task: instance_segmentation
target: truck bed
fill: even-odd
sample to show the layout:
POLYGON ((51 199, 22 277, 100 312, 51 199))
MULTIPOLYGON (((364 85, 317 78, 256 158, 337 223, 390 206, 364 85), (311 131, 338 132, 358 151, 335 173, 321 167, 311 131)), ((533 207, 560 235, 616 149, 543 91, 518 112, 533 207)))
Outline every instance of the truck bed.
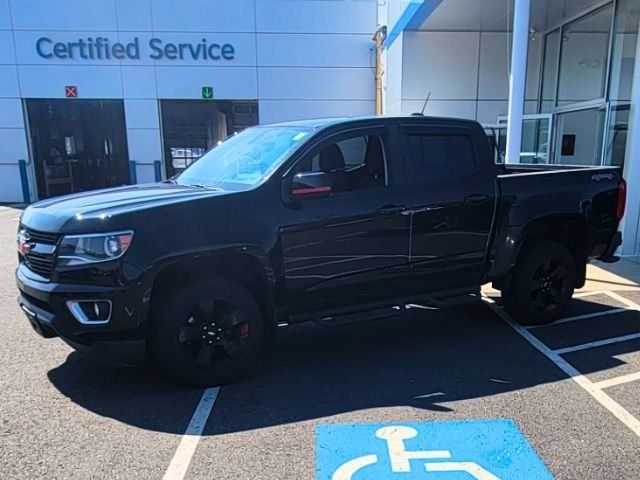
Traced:
POLYGON ((509 175, 525 173, 550 172, 587 170, 590 171, 602 170, 619 169, 621 167, 609 166, 571 165, 541 164, 498 164, 498 175, 509 175))
POLYGON ((572 217, 585 220, 588 240, 588 258, 596 258, 604 252, 617 229, 616 207, 618 200, 618 190, 622 177, 621 167, 603 167, 551 165, 498 165, 497 185, 500 201, 497 214, 498 224, 510 231, 519 226, 535 222, 536 218, 572 217))

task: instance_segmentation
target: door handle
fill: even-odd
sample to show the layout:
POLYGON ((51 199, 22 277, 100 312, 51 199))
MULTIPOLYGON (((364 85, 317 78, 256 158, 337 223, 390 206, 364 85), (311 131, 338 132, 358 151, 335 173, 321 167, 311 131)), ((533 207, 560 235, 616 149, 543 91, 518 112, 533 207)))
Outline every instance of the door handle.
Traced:
POLYGON ((378 209, 377 213, 380 215, 392 215, 401 214, 406 211, 406 207, 402 205, 386 205, 378 209))
POLYGON ((432 205, 424 207, 413 209, 412 213, 416 214, 419 213, 430 212, 444 209, 445 207, 442 205, 432 205))
POLYGON ((479 203, 488 200, 489 196, 488 195, 478 194, 471 194, 465 197, 464 198, 464 202, 467 203, 479 203))
POLYGON ((431 206, 423 207, 411 209, 405 209, 400 212, 403 215, 409 216, 410 215, 428 212, 436 211, 444 209, 445 207, 441 205, 433 205, 431 206))

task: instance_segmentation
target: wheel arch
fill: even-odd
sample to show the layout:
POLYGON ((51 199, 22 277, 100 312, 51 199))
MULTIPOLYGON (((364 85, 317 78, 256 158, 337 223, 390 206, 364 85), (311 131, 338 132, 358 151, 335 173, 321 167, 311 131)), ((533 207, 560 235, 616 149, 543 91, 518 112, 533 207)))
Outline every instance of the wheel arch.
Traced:
POLYGON ((532 245, 545 240, 552 240, 562 244, 567 248, 573 257, 576 268, 576 288, 581 288, 586 283, 586 268, 588 256, 588 225, 586 219, 579 215, 568 215, 564 216, 550 216, 537 218, 524 226, 517 235, 510 235, 503 256, 497 255, 496 258, 493 282, 497 288, 502 289, 508 285, 514 268, 521 255, 532 245))
POLYGON ((562 244, 568 249, 574 260, 576 271, 576 287, 581 288, 586 283, 586 269, 588 254, 588 227, 585 217, 577 216, 553 217, 543 219, 533 222, 526 227, 523 232, 523 239, 521 252, 529 246, 537 241, 546 240, 552 240, 562 244))
POLYGON ((275 283, 272 272, 266 256, 257 251, 244 247, 237 249, 209 252, 205 254, 187 257, 179 257, 166 261, 155 269, 151 290, 150 310, 152 316, 154 310, 171 291, 178 286, 216 275, 229 279, 243 286, 253 295, 260 308, 266 323, 275 324, 276 319, 273 292, 275 283))

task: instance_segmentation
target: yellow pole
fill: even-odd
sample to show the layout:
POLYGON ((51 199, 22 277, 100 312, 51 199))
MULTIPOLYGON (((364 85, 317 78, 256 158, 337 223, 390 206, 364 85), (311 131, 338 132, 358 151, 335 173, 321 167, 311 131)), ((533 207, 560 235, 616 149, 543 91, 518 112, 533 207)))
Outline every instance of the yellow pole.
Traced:
POLYGON ((382 76, 383 76, 381 59, 382 53, 383 31, 382 27, 378 27, 373 37, 375 44, 375 112, 376 116, 382 115, 382 76))

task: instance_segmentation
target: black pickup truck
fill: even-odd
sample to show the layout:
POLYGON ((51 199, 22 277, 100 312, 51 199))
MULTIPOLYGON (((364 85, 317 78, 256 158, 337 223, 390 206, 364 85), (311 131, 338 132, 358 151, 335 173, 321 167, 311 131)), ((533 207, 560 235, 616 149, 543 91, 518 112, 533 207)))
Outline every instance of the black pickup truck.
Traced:
POLYGON ((551 322, 564 311, 575 289, 584 284, 586 264, 592 259, 616 261, 615 252, 621 241, 617 228, 624 211, 626 188, 619 169, 496 165, 490 140, 477 122, 414 116, 314 120, 250 128, 215 147, 179 175, 166 182, 82 193, 38 202, 24 210, 18 232, 19 265, 16 274, 20 303, 35 331, 46 337, 58 336, 78 350, 117 364, 136 365, 152 359, 172 377, 197 385, 211 385, 233 381, 254 363, 278 324, 311 321, 333 325, 397 315, 410 303, 441 307, 480 299, 480 285, 490 282, 503 293, 505 306, 517 320, 527 325, 551 322))

